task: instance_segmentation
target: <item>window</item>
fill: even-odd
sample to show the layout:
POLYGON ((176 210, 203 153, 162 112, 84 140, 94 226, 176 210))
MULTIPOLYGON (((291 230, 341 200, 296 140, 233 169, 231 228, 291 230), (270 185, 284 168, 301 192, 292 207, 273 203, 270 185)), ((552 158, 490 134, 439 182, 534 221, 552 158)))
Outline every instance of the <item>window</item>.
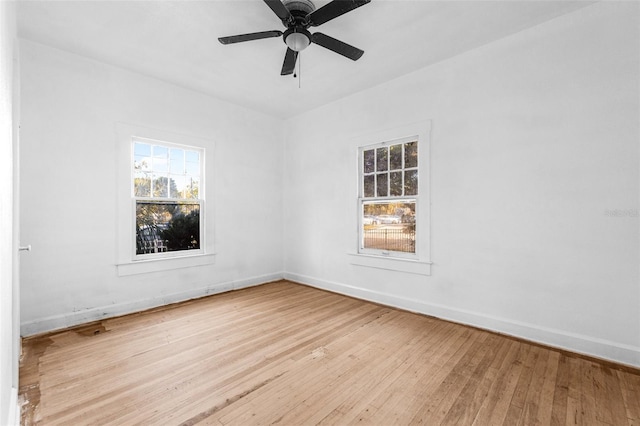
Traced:
POLYGON ((418 136, 390 141, 371 146, 360 147, 359 155, 359 253, 417 259, 417 228, 422 225, 417 221, 419 205, 419 173, 418 136))
POLYGON ((204 204, 202 183, 204 155, 203 149, 139 138, 132 138, 132 157, 131 190, 134 201, 135 246, 134 255, 135 260, 159 257, 172 257, 178 255, 203 253, 203 213, 204 204))

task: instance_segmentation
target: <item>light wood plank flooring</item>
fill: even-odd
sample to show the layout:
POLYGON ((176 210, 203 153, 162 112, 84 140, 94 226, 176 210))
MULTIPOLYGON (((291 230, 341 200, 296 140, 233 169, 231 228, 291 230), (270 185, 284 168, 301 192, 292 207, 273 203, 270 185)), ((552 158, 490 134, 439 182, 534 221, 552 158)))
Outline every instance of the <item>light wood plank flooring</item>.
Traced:
POLYGON ((289 425, 325 424, 532 425, 640 425, 640 375, 637 371, 491 333, 282 281, 213 296, 25 340, 19 380, 24 424, 63 425, 105 424, 234 425, 272 424, 289 425))

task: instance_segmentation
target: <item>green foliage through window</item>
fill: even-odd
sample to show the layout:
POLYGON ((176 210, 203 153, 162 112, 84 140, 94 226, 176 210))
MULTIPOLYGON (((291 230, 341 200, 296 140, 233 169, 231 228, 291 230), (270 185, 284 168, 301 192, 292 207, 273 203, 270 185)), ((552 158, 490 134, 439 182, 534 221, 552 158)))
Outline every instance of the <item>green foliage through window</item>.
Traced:
POLYGON ((196 204, 163 203, 145 202, 137 201, 136 206, 136 254, 143 254, 200 249, 200 206, 196 204))

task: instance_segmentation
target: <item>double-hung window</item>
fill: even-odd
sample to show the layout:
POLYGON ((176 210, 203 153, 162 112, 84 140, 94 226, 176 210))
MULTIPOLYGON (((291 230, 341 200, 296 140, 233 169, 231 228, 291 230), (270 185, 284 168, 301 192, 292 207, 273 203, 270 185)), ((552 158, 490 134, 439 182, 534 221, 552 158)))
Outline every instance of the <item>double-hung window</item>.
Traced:
POLYGON ((422 226, 419 219, 420 199, 419 177, 420 163, 418 137, 409 137, 362 147, 359 150, 359 253, 401 258, 418 259, 418 245, 419 235, 416 231, 422 226))
POLYGON ((204 253, 204 195, 203 180, 204 149, 141 138, 132 138, 131 187, 134 209, 134 260, 204 253))

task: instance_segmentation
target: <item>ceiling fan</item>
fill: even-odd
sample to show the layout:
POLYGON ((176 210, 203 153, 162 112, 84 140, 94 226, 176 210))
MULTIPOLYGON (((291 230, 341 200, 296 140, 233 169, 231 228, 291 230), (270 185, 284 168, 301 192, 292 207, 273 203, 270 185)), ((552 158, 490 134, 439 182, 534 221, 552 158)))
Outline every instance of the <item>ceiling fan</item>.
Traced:
POLYGON ((307 28, 318 26, 366 4, 372 0, 334 0, 319 9, 309 0, 263 0, 282 22, 287 29, 283 32, 278 30, 258 32, 225 37, 221 37, 218 39, 223 45, 268 38, 273 38, 282 36, 287 48, 282 68, 281 75, 289 75, 293 73, 299 52, 314 43, 355 61, 363 55, 364 51, 319 32, 311 34, 307 28))

